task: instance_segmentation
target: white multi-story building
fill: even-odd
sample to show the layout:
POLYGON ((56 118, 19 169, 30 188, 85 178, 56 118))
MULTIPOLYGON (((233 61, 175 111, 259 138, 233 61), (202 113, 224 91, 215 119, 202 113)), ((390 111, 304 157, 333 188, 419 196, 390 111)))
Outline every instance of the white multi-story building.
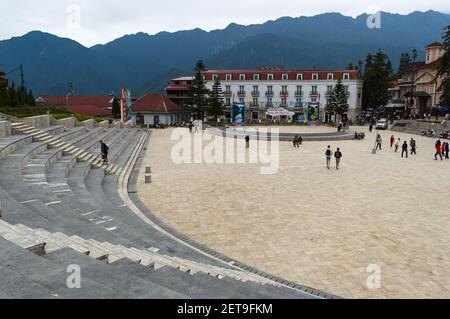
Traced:
POLYGON ((320 103, 322 120, 326 119, 326 107, 330 94, 339 79, 341 80, 347 93, 349 108, 348 117, 354 120, 356 116, 361 110, 362 91, 363 83, 358 70, 341 70, 283 69, 262 68, 253 70, 209 70, 205 72, 206 87, 211 90, 216 79, 220 80, 225 101, 227 118, 229 115, 229 109, 233 102, 245 103, 251 112, 247 112, 247 118, 255 120, 267 118, 266 112, 268 108, 283 108, 298 115, 304 114, 309 103, 320 103))

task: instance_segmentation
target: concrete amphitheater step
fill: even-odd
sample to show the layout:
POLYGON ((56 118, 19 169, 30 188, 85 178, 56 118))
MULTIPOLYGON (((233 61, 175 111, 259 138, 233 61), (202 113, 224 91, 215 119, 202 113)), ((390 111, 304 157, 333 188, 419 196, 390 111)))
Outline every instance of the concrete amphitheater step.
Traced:
POLYGON ((161 268, 156 270, 139 264, 128 259, 124 258, 112 263, 111 265, 123 271, 141 278, 149 282, 155 283, 165 287, 173 289, 193 298, 210 299, 236 298, 238 297, 245 298, 245 296, 237 292, 236 291, 234 286, 223 285, 223 282, 218 279, 203 275, 190 275, 167 266, 161 268))
POLYGON ((70 249, 63 249, 46 255, 45 258, 54 261, 63 262, 69 260, 73 263, 81 265, 81 273, 89 278, 95 278, 95 280, 105 286, 118 291, 119 292, 125 292, 137 298, 150 299, 189 299, 189 296, 177 292, 157 284, 149 282, 132 274, 128 274, 116 268, 101 262, 92 259, 87 256, 78 253, 70 249))
POLYGON ((39 256, 25 250, 1 238, 0 239, 0 246, 2 249, 2 253, 0 261, 0 286, 2 291, 12 298, 50 299, 62 298, 73 299, 90 299, 113 298, 131 298, 135 297, 134 295, 111 288, 83 275, 81 289, 68 289, 67 284, 67 267, 74 263, 69 258, 66 260, 52 260, 48 258, 39 256))

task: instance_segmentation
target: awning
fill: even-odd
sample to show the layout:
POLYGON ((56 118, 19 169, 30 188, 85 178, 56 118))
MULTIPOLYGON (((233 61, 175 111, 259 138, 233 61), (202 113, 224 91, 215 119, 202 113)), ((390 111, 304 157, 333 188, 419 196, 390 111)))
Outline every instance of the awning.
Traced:
POLYGON ((273 116, 271 117, 278 116, 293 116, 296 114, 293 112, 291 112, 283 108, 270 108, 266 111, 266 115, 273 116))

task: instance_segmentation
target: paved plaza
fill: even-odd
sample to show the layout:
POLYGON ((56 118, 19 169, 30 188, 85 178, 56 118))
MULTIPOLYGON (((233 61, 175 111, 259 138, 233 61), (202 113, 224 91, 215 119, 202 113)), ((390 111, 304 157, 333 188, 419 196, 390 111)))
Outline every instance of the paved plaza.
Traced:
MULTIPOLYGON (((177 143, 169 139, 173 130, 153 130, 138 185, 138 192, 143 202, 160 218, 175 229, 221 253, 262 270, 295 282, 348 298, 450 298, 450 201, 448 194, 450 183, 450 161, 434 161, 434 139, 414 135, 418 146, 418 155, 403 159, 389 147, 388 141, 391 134, 409 141, 411 135, 389 131, 380 132, 383 138, 383 150, 374 155, 371 151, 375 141, 375 132, 369 133, 367 128, 351 128, 366 132, 366 139, 362 141, 322 142, 306 142, 297 150, 288 142, 280 142, 280 171, 273 175, 260 175, 260 164, 175 164, 171 158, 172 146, 177 143), (326 169, 324 155, 328 143, 334 150, 339 146, 344 154, 340 171, 326 169), (368 289, 367 280, 375 275, 366 270, 372 270, 379 266, 381 288, 368 289), (152 184, 144 184, 144 166, 152 166, 152 184)), ((329 127, 298 128, 299 132, 331 131, 329 127)))

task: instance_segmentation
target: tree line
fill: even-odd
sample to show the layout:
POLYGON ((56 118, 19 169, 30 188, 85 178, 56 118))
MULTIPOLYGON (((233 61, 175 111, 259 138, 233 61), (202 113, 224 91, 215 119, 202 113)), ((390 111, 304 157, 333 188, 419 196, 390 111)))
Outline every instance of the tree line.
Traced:
POLYGON ((31 106, 35 106, 35 99, 33 93, 31 89, 27 91, 26 87, 20 87, 22 86, 17 87, 13 81, 11 85, 7 84, 6 80, 0 79, 0 107, 10 107, 31 106))

